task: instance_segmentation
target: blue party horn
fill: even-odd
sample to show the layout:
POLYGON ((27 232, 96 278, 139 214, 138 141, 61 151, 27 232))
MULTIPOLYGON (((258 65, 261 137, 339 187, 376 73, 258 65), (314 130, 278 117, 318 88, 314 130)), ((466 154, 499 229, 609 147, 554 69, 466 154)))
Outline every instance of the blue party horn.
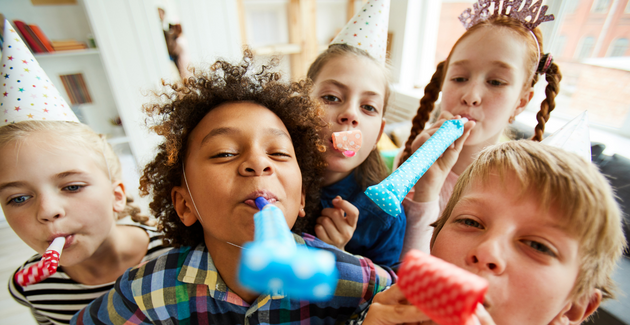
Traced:
POLYGON ((391 216, 397 216, 402 212, 400 208, 401 202, 414 185, 453 142, 463 135, 464 125, 469 119, 464 118, 445 121, 432 137, 429 138, 423 145, 389 176, 379 184, 368 187, 365 193, 374 203, 391 216))
POLYGON ((334 255, 328 251, 310 248, 304 245, 297 245, 284 217, 283 212, 277 207, 271 204, 263 197, 258 197, 255 202, 260 211, 254 215, 255 233, 253 242, 246 243, 243 248, 238 277, 241 284, 245 287, 260 293, 266 292, 272 295, 286 295, 293 299, 298 299, 314 301, 322 301, 329 300, 334 293, 337 284, 338 274, 334 255))

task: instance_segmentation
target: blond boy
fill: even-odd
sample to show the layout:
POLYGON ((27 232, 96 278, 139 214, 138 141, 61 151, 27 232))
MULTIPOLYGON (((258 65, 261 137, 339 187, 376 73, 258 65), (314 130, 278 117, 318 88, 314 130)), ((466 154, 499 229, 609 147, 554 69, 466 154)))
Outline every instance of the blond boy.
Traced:
MULTIPOLYGON (((615 286, 611 278, 612 272, 626 245, 621 223, 621 213, 609 184, 593 164, 576 155, 557 148, 530 141, 514 141, 490 147, 481 152, 479 157, 460 177, 445 211, 436 223, 431 245, 432 254, 487 279, 490 285, 483 304, 477 307, 476 315, 481 324, 580 324, 597 309, 602 300, 613 298, 615 286)), ((395 285, 389 290, 376 296, 364 324, 383 324, 425 321, 429 319, 414 307, 398 304, 404 297, 395 285)))

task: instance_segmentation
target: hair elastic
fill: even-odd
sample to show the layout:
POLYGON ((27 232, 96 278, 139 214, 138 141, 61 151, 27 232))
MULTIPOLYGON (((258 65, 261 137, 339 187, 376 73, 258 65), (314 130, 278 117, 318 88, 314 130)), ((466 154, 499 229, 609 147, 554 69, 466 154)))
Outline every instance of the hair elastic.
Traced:
POLYGON ((552 63, 553 62, 553 58, 551 54, 547 53, 548 54, 544 54, 540 60, 538 68, 538 73, 541 74, 546 74, 552 63))

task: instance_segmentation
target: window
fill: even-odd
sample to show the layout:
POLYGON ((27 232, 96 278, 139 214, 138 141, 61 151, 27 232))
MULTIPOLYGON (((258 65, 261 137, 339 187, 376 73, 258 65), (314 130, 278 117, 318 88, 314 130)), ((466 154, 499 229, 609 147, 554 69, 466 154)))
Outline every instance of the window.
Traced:
POLYGON ((577 53, 577 58, 580 59, 585 59, 591 56, 595 43, 595 38, 590 36, 583 38, 581 44, 577 53))
POLYGON ((628 39, 624 38, 620 38, 620 39, 615 40, 612 44, 609 51, 609 57, 617 57, 624 56, 628 48, 629 43, 628 39))
POLYGON ((591 11, 595 13, 606 13, 610 4, 610 0, 595 0, 592 8, 591 11))
MULTIPOLYGON (((585 110, 590 110, 589 118, 592 128, 601 128, 630 138, 630 106, 626 103, 630 95, 630 72, 624 59, 607 57, 614 55, 630 55, 630 31, 625 23, 628 15, 619 15, 620 11, 629 10, 630 2, 617 0, 615 8, 612 1, 543 0, 543 4, 548 5, 547 14, 555 14, 555 21, 539 25, 543 33, 545 52, 551 52, 563 75, 559 94, 556 98, 556 107, 548 131, 553 132, 559 121, 567 121, 585 110), (603 11, 603 15, 594 16, 594 11, 603 11)), ((438 1, 392 1, 391 14, 389 29, 394 33, 392 52, 394 92, 390 106, 406 118, 414 116, 417 109, 417 101, 423 94, 424 87, 435 70, 437 63, 445 59, 455 42, 465 30, 457 18, 461 12, 472 6, 475 0, 442 0, 438 1), (408 105, 398 100, 404 96, 416 98, 408 105), (431 6, 438 2, 437 8, 431 6)), ((521 118, 522 122, 535 121, 535 116, 545 95, 544 88, 546 84, 542 77, 535 90, 535 96, 521 118)), ((611 148, 615 144, 602 140, 611 148)), ((617 151, 628 157, 630 153, 617 151)))
POLYGON ((567 39, 566 35, 561 35, 557 39, 552 46, 552 49, 551 53, 556 57, 563 57, 563 55, 566 43, 566 39, 567 39))
POLYGON ((580 1, 578 0, 574 0, 572 1, 568 1, 566 10, 566 14, 571 14, 575 13, 575 12, 578 7, 580 3, 580 1))

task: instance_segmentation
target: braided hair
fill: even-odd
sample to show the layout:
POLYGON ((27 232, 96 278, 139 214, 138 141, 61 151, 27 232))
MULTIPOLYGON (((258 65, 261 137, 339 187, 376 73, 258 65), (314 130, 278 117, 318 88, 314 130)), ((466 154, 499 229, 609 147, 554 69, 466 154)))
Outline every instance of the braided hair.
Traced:
POLYGON ((424 95, 420 101, 420 105, 412 121, 412 126, 409 138, 407 140, 400 161, 400 165, 413 154, 411 145, 416 137, 423 131, 441 91, 451 56, 454 50, 461 41, 479 29, 492 26, 508 28, 514 31, 526 40, 529 52, 526 70, 535 71, 530 82, 526 81, 525 86, 533 87, 538 81, 538 74, 544 73, 547 84, 545 91, 546 97, 542 102, 540 109, 536 116, 538 122, 535 128, 535 133, 532 140, 540 142, 543 138, 545 125, 555 107, 555 98, 559 91, 559 83, 563 77, 557 64, 548 60, 548 56, 543 54, 542 33, 538 27, 530 32, 521 22, 513 18, 502 16, 498 16, 482 21, 468 29, 458 40, 453 47, 446 60, 439 63, 435 72, 424 90, 424 95), (535 36, 537 44, 533 40, 532 32, 535 36))

